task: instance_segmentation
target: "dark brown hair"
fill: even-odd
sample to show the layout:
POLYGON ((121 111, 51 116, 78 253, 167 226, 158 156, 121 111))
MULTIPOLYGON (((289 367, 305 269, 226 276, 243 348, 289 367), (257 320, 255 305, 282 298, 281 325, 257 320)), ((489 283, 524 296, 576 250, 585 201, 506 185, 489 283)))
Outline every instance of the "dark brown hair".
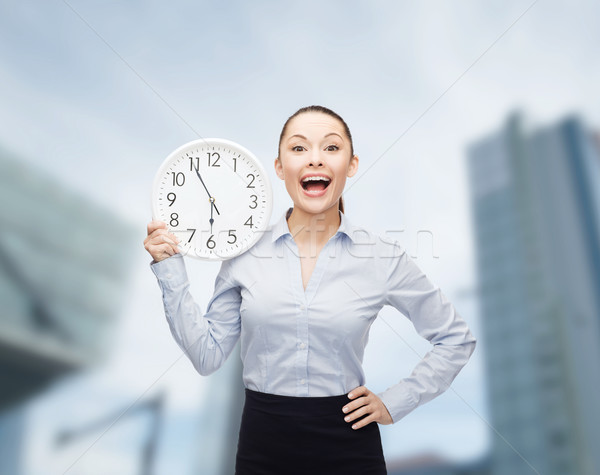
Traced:
MULTIPOLYGON (((349 127, 340 115, 328 108, 318 105, 311 105, 299 109, 286 120, 282 129, 279 140, 278 151, 278 158, 282 140, 287 130, 289 122, 294 118, 304 113, 314 112, 326 114, 338 120, 343 125, 344 131, 350 143, 351 157, 354 156, 354 153, 352 137, 349 127)), ((344 208, 343 197, 340 197, 338 209, 344 214, 344 208)))

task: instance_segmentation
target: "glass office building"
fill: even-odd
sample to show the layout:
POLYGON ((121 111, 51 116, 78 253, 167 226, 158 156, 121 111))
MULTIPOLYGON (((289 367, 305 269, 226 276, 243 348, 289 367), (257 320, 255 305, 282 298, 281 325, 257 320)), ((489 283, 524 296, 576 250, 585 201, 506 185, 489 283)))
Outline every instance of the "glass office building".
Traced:
POLYGON ((516 113, 509 117, 501 130, 472 144, 468 150, 468 159, 477 262, 478 283, 485 348, 487 388, 492 427, 492 474, 590 475, 600 473, 600 452, 596 449, 600 436, 600 414, 594 399, 600 388, 600 246, 600 161, 597 142, 577 116, 568 117, 556 124, 539 128, 527 126, 522 116, 516 113))
POLYGON ((0 447, 14 446, 10 451, 0 454, 3 461, 0 473, 19 473, 15 454, 18 450, 22 421, 17 408, 25 399, 41 391, 59 377, 99 361, 107 348, 106 342, 125 295, 124 282, 128 273, 128 243, 132 243, 132 228, 98 206, 68 190, 30 165, 0 150, 0 329, 0 447))

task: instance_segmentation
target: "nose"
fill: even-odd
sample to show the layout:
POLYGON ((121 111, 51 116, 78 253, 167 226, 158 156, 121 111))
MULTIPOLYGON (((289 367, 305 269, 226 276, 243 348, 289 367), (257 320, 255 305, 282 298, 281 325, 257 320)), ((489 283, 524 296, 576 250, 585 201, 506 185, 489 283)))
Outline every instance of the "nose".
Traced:
POLYGON ((320 152, 319 148, 315 148, 313 152, 310 155, 310 160, 309 165, 312 166, 321 166, 323 165, 323 161, 320 152))

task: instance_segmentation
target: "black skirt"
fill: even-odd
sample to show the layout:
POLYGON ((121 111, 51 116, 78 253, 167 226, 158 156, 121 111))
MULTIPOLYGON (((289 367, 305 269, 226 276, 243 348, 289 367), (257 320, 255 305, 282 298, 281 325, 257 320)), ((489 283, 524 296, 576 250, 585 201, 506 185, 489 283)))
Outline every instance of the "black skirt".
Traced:
POLYGON ((383 453, 378 423, 373 422, 357 430, 351 428, 352 423, 345 422, 342 407, 351 400, 345 395, 326 397, 291 397, 258 392, 246 388, 236 459, 236 475, 333 475, 340 474, 383 475, 387 474, 383 453))

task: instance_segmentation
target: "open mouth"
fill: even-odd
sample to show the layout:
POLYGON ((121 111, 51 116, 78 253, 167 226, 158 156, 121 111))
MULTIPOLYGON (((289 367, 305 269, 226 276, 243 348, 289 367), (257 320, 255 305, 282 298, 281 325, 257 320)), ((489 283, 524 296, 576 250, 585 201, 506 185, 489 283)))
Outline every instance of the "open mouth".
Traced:
POLYGON ((329 178, 322 176, 313 177, 308 177, 301 181, 301 185, 303 189, 309 192, 319 192, 323 191, 328 187, 331 182, 329 178))

